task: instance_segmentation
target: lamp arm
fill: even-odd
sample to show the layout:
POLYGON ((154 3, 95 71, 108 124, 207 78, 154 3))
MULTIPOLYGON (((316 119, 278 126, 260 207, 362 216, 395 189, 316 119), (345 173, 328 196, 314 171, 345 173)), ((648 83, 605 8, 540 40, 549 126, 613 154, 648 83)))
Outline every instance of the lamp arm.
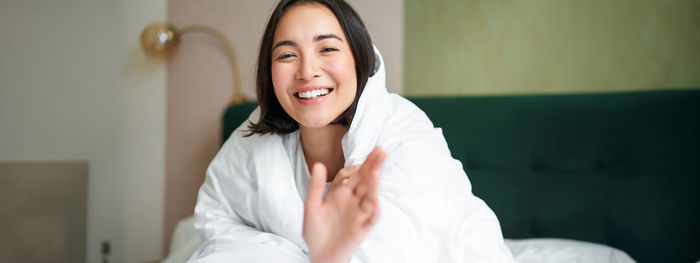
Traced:
POLYGON ((234 93, 232 98, 230 102, 231 105, 237 105, 247 101, 242 91, 242 83, 238 59, 235 52, 232 44, 222 33, 211 27, 203 25, 192 25, 190 26, 184 27, 179 30, 182 35, 189 33, 196 32, 208 34, 218 40, 222 44, 224 48, 230 63, 231 63, 232 67, 234 82, 234 93))

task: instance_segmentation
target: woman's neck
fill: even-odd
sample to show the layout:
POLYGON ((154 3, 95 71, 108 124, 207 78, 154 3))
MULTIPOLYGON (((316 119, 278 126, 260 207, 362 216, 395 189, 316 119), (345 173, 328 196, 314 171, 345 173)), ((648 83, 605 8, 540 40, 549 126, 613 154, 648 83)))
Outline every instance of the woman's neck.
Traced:
POLYGON ((312 165, 317 162, 323 163, 326 167, 328 171, 328 182, 332 181, 339 170, 343 168, 345 161, 342 146, 342 138, 347 133, 349 126, 330 124, 320 128, 312 128, 300 127, 301 141, 303 150, 307 165, 311 169, 312 165))

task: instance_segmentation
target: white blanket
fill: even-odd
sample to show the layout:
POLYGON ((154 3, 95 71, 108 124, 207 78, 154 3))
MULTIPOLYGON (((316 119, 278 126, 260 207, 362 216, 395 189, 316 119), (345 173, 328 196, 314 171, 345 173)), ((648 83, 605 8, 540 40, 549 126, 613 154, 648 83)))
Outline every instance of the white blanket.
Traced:
MULTIPOLYGON (((636 263, 626 252, 604 245, 568 239, 550 238, 534 238, 520 240, 508 239, 504 239, 505 243, 511 251, 516 262, 523 263, 559 263, 563 262, 570 263, 636 263)), ((194 218, 191 216, 180 221, 175 229, 170 247, 170 254, 160 263, 181 263, 186 261, 195 251, 198 248, 202 241, 196 233, 193 223, 194 218)))
MULTIPOLYGON (((471 193, 471 186, 460 162, 452 158, 441 130, 434 127, 423 111, 407 100, 386 90, 384 65, 379 52, 375 49, 380 64, 377 73, 370 78, 359 100, 357 110, 348 132, 342 140, 346 166, 361 164, 375 146, 381 146, 388 156, 381 172, 379 194, 381 218, 354 254, 351 262, 513 262, 511 253, 504 243, 497 218, 487 205, 471 193)), ((303 206, 309 175, 301 151, 298 131, 285 135, 272 135, 244 137, 247 121, 233 133, 208 168, 205 181, 200 189, 195 210, 195 226, 204 241, 190 260, 197 262, 308 262, 308 250, 302 237, 303 206)), ((259 108, 250 115, 250 120, 255 121, 259 116, 259 108)))

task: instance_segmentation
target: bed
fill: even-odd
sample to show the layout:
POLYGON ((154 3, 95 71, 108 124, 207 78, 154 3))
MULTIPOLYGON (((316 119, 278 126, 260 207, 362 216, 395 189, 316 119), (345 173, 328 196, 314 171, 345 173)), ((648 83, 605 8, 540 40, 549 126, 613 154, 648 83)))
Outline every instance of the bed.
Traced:
MULTIPOLYGON (((700 90, 657 91, 589 94, 494 96, 427 98, 408 98, 428 114, 435 126, 442 129, 454 157, 462 162, 473 186, 473 192, 486 201, 498 216, 509 247, 519 262, 635 262, 697 262, 700 258, 700 136, 700 90)), ((246 118, 256 105, 251 103, 230 106, 223 116, 223 141, 246 118)), ((180 240, 176 229, 171 255, 183 252, 176 244, 199 242, 189 221, 182 221, 182 230, 191 234, 180 240)))

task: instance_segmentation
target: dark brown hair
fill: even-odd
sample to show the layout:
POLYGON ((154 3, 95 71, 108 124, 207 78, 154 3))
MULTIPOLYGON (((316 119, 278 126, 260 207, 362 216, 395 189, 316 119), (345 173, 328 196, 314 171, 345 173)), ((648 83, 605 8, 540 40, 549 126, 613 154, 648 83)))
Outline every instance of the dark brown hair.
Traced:
POLYGON ((290 8, 298 4, 313 3, 321 4, 333 12, 345 34, 354 59, 357 82, 357 89, 353 103, 330 124, 350 125, 354 115, 360 95, 369 78, 374 74, 375 56, 372 42, 368 32, 358 14, 344 0, 281 0, 272 13, 267 25, 261 42, 258 59, 256 89, 258 102, 260 107, 260 118, 257 123, 250 123, 248 136, 255 134, 284 134, 292 132, 298 129, 298 123, 286 113, 280 104, 275 94, 271 74, 271 55, 275 32, 279 21, 290 8))

